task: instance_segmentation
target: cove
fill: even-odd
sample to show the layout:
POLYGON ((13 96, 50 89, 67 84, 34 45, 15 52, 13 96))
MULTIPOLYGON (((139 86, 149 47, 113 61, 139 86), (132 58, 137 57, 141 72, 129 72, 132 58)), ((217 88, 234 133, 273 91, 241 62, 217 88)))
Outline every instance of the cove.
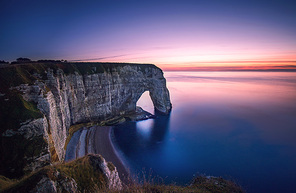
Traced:
POLYGON ((233 179, 240 184, 249 192, 296 192, 296 165, 296 118, 296 72, 165 72, 168 87, 173 107, 170 115, 165 116, 156 114, 158 118, 135 122, 126 122, 113 128, 113 141, 116 145, 134 174, 141 173, 144 169, 148 175, 159 176, 167 183, 174 182, 187 185, 196 173, 233 179))

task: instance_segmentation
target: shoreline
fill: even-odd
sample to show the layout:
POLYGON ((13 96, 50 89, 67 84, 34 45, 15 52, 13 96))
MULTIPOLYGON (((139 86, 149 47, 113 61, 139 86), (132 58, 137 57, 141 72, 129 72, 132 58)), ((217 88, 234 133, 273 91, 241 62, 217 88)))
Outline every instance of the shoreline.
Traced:
POLYGON ((132 177, 132 173, 130 167, 128 165, 126 160, 119 149, 119 148, 114 141, 115 138, 113 132, 113 125, 110 129, 109 134, 109 139, 114 152, 118 159, 120 160, 122 167, 124 167, 124 169, 126 173, 125 175, 127 176, 128 180, 129 184, 133 178, 132 177))
POLYGON ((130 175, 126 166, 123 161, 120 157, 121 157, 117 151, 112 141, 111 136, 111 132, 112 126, 94 126, 94 135, 90 136, 90 140, 93 147, 94 152, 87 152, 89 153, 93 153, 102 155, 107 162, 112 162, 116 168, 118 172, 120 178, 123 183, 125 184, 130 182, 130 175))
POLYGON ((84 156, 88 154, 100 154, 107 162, 111 162, 116 168, 120 177, 121 181, 125 184, 131 183, 130 174, 128 168, 124 163, 124 161, 122 157, 115 146, 112 141, 112 133, 111 135, 112 126, 93 126, 88 128, 82 127, 74 134, 67 147, 65 160, 66 162, 71 161, 84 156))

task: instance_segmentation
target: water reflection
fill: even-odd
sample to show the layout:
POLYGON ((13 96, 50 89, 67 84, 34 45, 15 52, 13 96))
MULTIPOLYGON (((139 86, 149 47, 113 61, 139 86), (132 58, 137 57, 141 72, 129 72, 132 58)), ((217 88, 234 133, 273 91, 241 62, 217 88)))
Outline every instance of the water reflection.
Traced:
MULTIPOLYGON (((192 115, 196 115, 200 119, 189 120, 194 126, 203 123, 219 122, 221 123, 225 122, 225 116, 234 116, 242 118, 255 125, 268 143, 287 143, 296 147, 294 138, 296 135, 296 105, 295 101, 296 97, 296 73, 292 72, 219 72, 167 72, 166 77, 168 82, 167 84, 171 93, 171 98, 172 102, 179 112, 173 115, 176 124, 181 123, 184 118, 192 119, 192 115)), ((222 127, 217 127, 217 129, 230 129, 225 123, 222 127)))
POLYGON ((114 131, 115 139, 121 139, 116 141, 119 146, 125 154, 129 156, 135 152, 143 152, 148 151, 151 149, 160 148, 160 144, 164 141, 168 132, 169 125, 170 115, 164 115, 156 113, 156 118, 152 119, 135 122, 126 122, 122 124, 118 125, 114 127, 114 131))
POLYGON ((153 125, 154 120, 153 119, 149 119, 151 120, 143 121, 136 122, 136 129, 139 135, 140 135, 144 138, 143 141, 146 141, 150 139, 150 137, 153 125))
POLYGON ((296 118, 296 73, 280 72, 170 72, 165 74, 173 106, 171 115, 166 117, 159 117, 153 121, 131 122, 120 126, 113 131, 119 146, 131 165, 137 170, 144 168, 152 169, 156 175, 160 175, 168 181, 172 180, 178 183, 188 183, 194 174, 198 172, 216 176, 233 177, 246 187, 249 192, 296 192, 296 165, 296 118))

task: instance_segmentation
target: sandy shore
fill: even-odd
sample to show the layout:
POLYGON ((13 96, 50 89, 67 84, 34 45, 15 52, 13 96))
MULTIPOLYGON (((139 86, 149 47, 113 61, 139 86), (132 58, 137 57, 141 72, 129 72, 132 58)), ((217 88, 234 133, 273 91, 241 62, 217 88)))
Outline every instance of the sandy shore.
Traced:
POLYGON ((69 143, 67 147, 65 162, 70 161, 86 155, 87 154, 99 154, 103 156, 107 162, 112 162, 117 169, 120 178, 125 184, 129 182, 129 173, 127 169, 118 155, 112 143, 111 136, 111 126, 93 126, 90 128, 82 128, 74 134, 69 143))
POLYGON ((121 159, 118 156, 118 155, 115 150, 111 140, 111 127, 101 126, 95 126, 95 129, 94 129, 91 137, 89 138, 95 154, 100 154, 105 158, 107 162, 112 162, 115 166, 116 167, 119 174, 120 179, 125 183, 129 182, 128 181, 129 174, 121 159))

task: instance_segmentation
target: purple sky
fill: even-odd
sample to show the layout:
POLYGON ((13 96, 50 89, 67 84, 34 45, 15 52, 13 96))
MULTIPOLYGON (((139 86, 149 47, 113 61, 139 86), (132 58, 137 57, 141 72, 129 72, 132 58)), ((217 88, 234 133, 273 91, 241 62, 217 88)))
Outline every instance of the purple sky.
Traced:
MULTIPOLYGON (((167 1, 81 1, 25 0, 0 1, 0 60, 12 61, 19 57, 27 57, 34 60, 41 59, 59 59, 91 61, 130 62, 154 63, 164 68, 202 67, 228 65, 234 65, 245 66, 240 61, 267 61, 264 65, 273 65, 272 61, 285 61, 279 65, 296 64, 296 2, 287 0, 274 1, 270 0, 256 1, 221 0, 167 1)), ((264 66, 259 62, 259 66, 264 66)))

